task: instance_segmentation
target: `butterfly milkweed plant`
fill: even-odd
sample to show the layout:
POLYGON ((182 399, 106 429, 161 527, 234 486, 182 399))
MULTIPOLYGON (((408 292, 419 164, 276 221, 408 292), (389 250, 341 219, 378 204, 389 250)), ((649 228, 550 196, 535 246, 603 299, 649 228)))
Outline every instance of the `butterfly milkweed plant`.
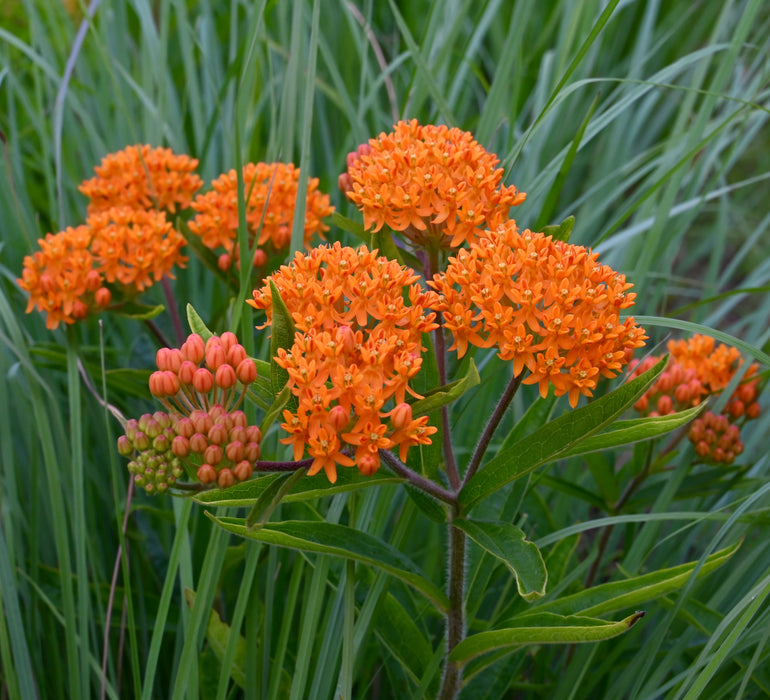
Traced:
MULTIPOLYGON (((649 282, 675 258, 650 261, 638 230, 616 239, 600 215, 583 207, 559 223, 549 223, 597 103, 576 119, 557 166, 543 175, 525 164, 543 145, 527 131, 496 154, 490 122, 476 120, 488 147, 442 108, 439 120, 379 116, 380 128, 335 145, 338 170, 311 174, 309 110, 299 166, 288 155, 294 150, 251 137, 252 162, 238 157, 219 174, 218 122, 249 112, 230 87, 229 107, 207 122, 196 153, 138 142, 107 154, 78 188, 80 200, 41 220, 64 225, 31 244, 10 279, 49 338, 4 368, 10 382, 21 369, 66 367, 68 422, 47 419, 43 406, 59 391, 58 380, 26 378, 37 439, 52 446, 70 425, 70 458, 24 448, 31 471, 4 478, 12 493, 50 494, 18 519, 6 498, 0 554, 6 620, 0 627, 4 693, 20 697, 50 692, 21 621, 39 615, 38 630, 64 637, 63 656, 49 661, 73 697, 195 697, 336 698, 687 697, 767 691, 767 617, 768 576, 743 589, 745 535, 766 523, 766 457, 757 459, 754 426, 762 425, 768 355, 718 326, 743 310, 695 314, 680 288, 681 317, 641 314, 668 311, 649 282), (14 530, 45 528, 50 520, 60 531, 26 555, 14 530), (94 452, 104 476, 82 472, 91 433, 110 436, 94 452), (85 513, 115 501, 117 517, 92 528, 85 513), (89 572, 88 562, 100 552, 114 558, 111 578, 89 572), (535 214, 525 191, 532 188, 541 208, 535 214), (39 562, 23 578, 25 556, 39 562), (68 522, 69 498, 80 515, 68 522), (112 483, 111 492, 87 484, 112 483)), ((200 85, 193 82, 178 119, 197 118, 200 85)), ((697 139, 688 148, 693 164, 716 159, 697 139)), ((2 434, 4 460, 15 437, 16 415, 2 434)), ((382 90, 396 90, 398 67, 382 73, 382 90)), ((666 238, 653 213, 647 225, 664 251, 666 238)), ((167 121, 155 142, 180 143, 167 121)), ((5 343, 26 344, 19 328, 3 331, 5 343)), ((750 560, 766 559, 767 546, 752 541, 750 560)), ((729 108, 746 109, 753 99, 742 93, 729 108)), ((699 207, 707 199, 694 191, 686 207, 699 207)), ((90 25, 72 6, 67 21, 90 25)), ((716 304, 734 298, 710 286, 716 304)), ((760 319, 757 303, 748 300, 745 313, 760 319)), ((633 183, 621 195, 640 204, 633 183)), ((273 119, 289 119, 284 100, 273 119)), ((86 105, 72 106, 91 125, 86 105)))

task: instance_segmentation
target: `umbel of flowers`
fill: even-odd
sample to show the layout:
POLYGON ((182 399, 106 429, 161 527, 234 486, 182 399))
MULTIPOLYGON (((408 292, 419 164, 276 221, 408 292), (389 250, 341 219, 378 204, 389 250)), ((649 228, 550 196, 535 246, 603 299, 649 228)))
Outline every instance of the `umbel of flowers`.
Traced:
POLYGON ((234 334, 227 331, 220 336, 211 336, 205 343, 199 334, 191 334, 180 348, 161 348, 156 355, 157 371, 150 376, 150 391, 168 410, 128 421, 117 445, 120 453, 131 458, 128 467, 138 485, 150 493, 161 492, 176 484, 188 467, 193 476, 203 485, 217 485, 223 489, 251 477, 260 454, 261 433, 258 426, 248 424, 246 414, 239 409, 246 389, 257 378, 256 366, 234 334))
POLYGON ((20 286, 30 294, 27 313, 36 308, 46 313, 46 326, 54 330, 61 322, 70 324, 109 307, 116 292, 121 301, 132 298, 173 271, 174 266, 183 266, 187 258, 180 252, 186 241, 166 218, 166 213, 188 205, 194 193, 203 184, 193 171, 198 161, 183 155, 174 155, 170 149, 133 146, 105 157, 96 170, 97 176, 83 183, 79 189, 89 197, 88 216, 84 225, 68 228, 55 234, 50 233, 38 241, 41 250, 25 257, 20 286))
POLYGON ((523 203, 525 195, 512 186, 502 186, 503 169, 497 167, 500 160, 477 143, 469 132, 444 126, 422 125, 414 120, 398 122, 391 133, 383 133, 361 146, 347 157, 347 172, 340 176, 340 187, 346 195, 362 212, 366 229, 380 230, 384 226, 402 232, 419 248, 457 247, 476 238, 482 228, 495 228, 508 219, 510 207, 523 203))
MULTIPOLYGON (((634 406, 640 414, 652 416, 666 415, 699 405, 707 396, 719 395, 730 383, 735 373, 742 365, 742 358, 737 348, 722 344, 716 345, 713 337, 697 334, 686 340, 673 340, 668 343, 670 358, 668 366, 648 392, 634 406)), ((759 366, 752 364, 747 370, 743 380, 729 398, 720 416, 707 411, 693 422, 687 434, 699 456, 709 462, 731 464, 743 450, 743 444, 739 438, 741 425, 760 416, 761 408, 757 400, 759 393, 759 378, 754 377, 759 366)), ((658 361, 661 357, 650 356, 639 362, 633 361, 631 378, 643 373, 658 361)))
POLYGON ((580 246, 575 246, 529 230, 519 232, 514 221, 508 221, 496 230, 486 232, 450 259, 447 269, 428 283, 440 293, 437 310, 442 313, 444 327, 451 332, 459 357, 465 353, 469 344, 484 348, 497 347, 500 358, 513 361, 513 373, 516 378, 527 369, 523 384, 537 384, 544 398, 552 384, 556 396, 567 394, 571 406, 575 406, 581 394, 591 396, 600 376, 613 378, 628 361, 634 349, 643 346, 646 335, 631 317, 620 319, 619 312, 633 305, 635 294, 627 292, 632 286, 624 276, 597 262, 597 255, 580 246))
MULTIPOLYGON (((405 402, 406 393, 417 396, 408 383, 421 368, 422 334, 435 329, 434 314, 428 310, 437 303, 436 295, 417 284, 419 277, 410 269, 363 247, 355 249, 337 244, 315 248, 307 254, 297 253, 291 262, 270 277, 293 320, 296 331, 294 343, 289 351, 280 350, 276 362, 288 372, 290 388, 298 403, 296 410, 285 410, 283 427, 290 435, 281 441, 292 445, 296 461, 306 452, 314 459, 308 473, 315 474, 323 468, 332 483, 336 480, 336 466, 356 466, 363 474, 373 474, 380 466, 379 450, 398 447, 403 461, 410 446, 428 443, 437 429, 427 425, 427 416, 413 417, 411 406, 405 402)), ((275 309, 269 281, 261 289, 255 290, 250 305, 265 310, 270 324, 275 309)))
MULTIPOLYGON (((257 245, 253 264, 258 267, 264 265, 267 260, 267 254, 289 248, 292 226, 298 190, 300 170, 292 164, 259 162, 245 165, 242 171, 249 241, 249 246, 257 245)), ((235 169, 213 180, 211 191, 199 195, 190 205, 197 213, 189 224, 190 230, 201 238, 202 244, 214 251, 223 248, 218 260, 219 267, 225 271, 241 258, 237 243, 238 217, 237 176, 235 169)), ((305 242, 307 246, 315 233, 322 237, 328 229, 323 220, 335 210, 329 203, 329 196, 319 191, 317 178, 309 178, 307 185, 304 226, 305 242)))

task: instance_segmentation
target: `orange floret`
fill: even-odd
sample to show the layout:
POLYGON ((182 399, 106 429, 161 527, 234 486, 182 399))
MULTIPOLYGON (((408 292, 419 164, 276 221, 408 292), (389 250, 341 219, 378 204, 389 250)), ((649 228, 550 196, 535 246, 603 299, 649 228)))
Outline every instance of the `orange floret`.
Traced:
POLYGON ((159 209, 174 213, 189 206, 193 197, 203 184, 201 178, 194 172, 199 160, 183 155, 177 155, 167 148, 153 148, 148 145, 135 145, 106 156, 95 170, 97 176, 82 183, 79 190, 91 199, 88 209, 89 215, 118 206, 126 206, 143 209, 159 209))
POLYGON ((348 198, 363 212, 365 228, 377 231, 384 226, 403 233, 420 247, 440 246, 453 248, 475 239, 483 228, 494 228, 507 219, 511 207, 522 203, 526 196, 514 187, 501 185, 503 170, 497 167, 500 160, 477 143, 469 132, 445 126, 421 125, 414 120, 397 122, 392 133, 383 133, 348 156, 348 170, 340 179, 340 185, 348 198))
POLYGON ((627 292, 632 286, 624 276, 597 262, 597 255, 582 247, 568 244, 528 230, 520 233, 512 220, 495 230, 486 232, 449 261, 447 269, 428 283, 440 293, 438 310, 442 312, 444 325, 454 336, 453 348, 462 356, 470 344, 485 348, 496 347, 502 360, 513 360, 515 377, 527 369, 530 373, 522 382, 529 384, 537 383, 543 397, 552 384, 558 397, 566 393, 573 408, 581 394, 591 396, 600 376, 614 377, 626 362, 630 350, 643 346, 646 335, 631 317, 621 320, 618 312, 633 305, 635 294, 627 292))
MULTIPOLYGON (((257 243, 260 247, 270 244, 272 250, 286 249, 290 243, 300 172, 293 164, 273 163, 249 163, 243 167, 244 197, 248 197, 246 205, 246 217, 249 235, 249 246, 253 245, 259 231, 257 243)), ((236 243, 238 224, 237 177, 234 169, 212 181, 213 190, 198 196, 192 204, 192 208, 198 212, 189 225, 191 231, 201 237, 202 243, 212 251, 223 247, 225 252, 220 259, 222 268, 227 269, 239 256, 236 243)), ((308 180, 306 200, 304 232, 306 246, 316 232, 322 237, 328 227, 322 221, 335 210, 329 203, 329 196, 319 191, 317 177, 308 180)))
MULTIPOLYGON (((275 361, 289 373, 288 383, 299 404, 295 411, 284 411, 283 429, 290 435, 281 442, 293 445, 295 461, 307 450, 314 461, 310 474, 323 468, 331 481, 336 481, 336 465, 351 466, 355 463, 363 474, 372 474, 379 468, 379 450, 399 447, 403 459, 410 445, 427 444, 435 431, 423 416, 412 422, 399 418, 394 425, 388 418, 394 412, 386 406, 403 403, 406 392, 417 396, 408 384, 421 367, 422 334, 437 328, 430 308, 437 302, 437 295, 418 286, 415 272, 362 247, 355 249, 336 244, 312 249, 308 254, 299 253, 271 277, 295 323, 296 333, 292 349, 280 350, 275 361), (355 462, 346 454, 345 447, 355 447, 355 462)), ((254 293, 250 305, 267 313, 267 325, 273 321, 273 302, 269 281, 254 293)))

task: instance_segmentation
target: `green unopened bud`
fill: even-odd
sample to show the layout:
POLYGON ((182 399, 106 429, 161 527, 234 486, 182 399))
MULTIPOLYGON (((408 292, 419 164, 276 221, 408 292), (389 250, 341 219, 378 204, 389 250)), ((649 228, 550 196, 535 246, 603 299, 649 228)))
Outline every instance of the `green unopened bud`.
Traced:
POLYGON ((134 450, 133 446, 127 435, 123 435, 118 438, 117 445, 118 452, 123 456, 128 456, 132 454, 134 450))
POLYGON ((133 442, 135 449, 141 452, 148 449, 150 446, 150 439, 145 433, 141 431, 136 431, 133 442))

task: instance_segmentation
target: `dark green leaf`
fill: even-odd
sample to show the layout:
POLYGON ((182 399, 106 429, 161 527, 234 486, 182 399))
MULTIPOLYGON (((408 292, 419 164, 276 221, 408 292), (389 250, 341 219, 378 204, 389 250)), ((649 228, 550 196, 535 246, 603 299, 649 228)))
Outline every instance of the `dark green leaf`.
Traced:
POLYGON ((458 399, 466 392, 480 383, 480 376, 473 360, 471 358, 465 376, 448 384, 426 393, 424 398, 416 401, 412 404, 413 416, 419 416, 432 412, 458 399))
POLYGON ((505 564, 515 576, 519 594, 526 600, 530 602, 545 595, 548 576, 542 556, 536 545, 526 539, 526 535, 521 529, 510 523, 478 521, 459 519, 453 521, 453 525, 464 531, 477 544, 505 564))
POLYGON ((133 301, 129 301, 112 308, 109 310, 116 315, 137 320, 150 320, 156 317, 165 310, 165 306, 161 305, 146 305, 133 301))
POLYGON ((366 244, 370 244, 370 236, 369 236, 361 223, 348 218, 335 211, 332 215, 332 223, 342 230, 352 234, 366 244))
POLYGON ((277 396, 287 384, 289 377, 288 372, 279 366, 275 361, 279 349, 290 350, 294 342, 295 332, 294 322, 285 304, 281 298, 278 288, 271 278, 270 283, 272 305, 271 364, 271 381, 273 393, 277 396))
POLYGON ((542 227, 542 233, 547 236, 551 236, 553 239, 568 242, 575 222, 575 216, 570 216, 558 225, 550 225, 542 227))
POLYGON ((470 636, 458 644, 450 654, 450 660, 461 665, 482 654, 505 648, 515 648, 526 645, 539 644, 566 644, 603 641, 619 635, 631 628, 645 613, 637 612, 619 621, 611 622, 589 617, 533 613, 521 617, 522 626, 484 632, 470 636))
POLYGON ((420 489, 406 482, 405 486, 408 496, 412 499, 417 506, 429 519, 440 524, 447 522, 447 512, 445 507, 438 501, 420 489))
POLYGON ((267 521, 272 513, 286 495, 290 490, 295 482, 304 475, 302 470, 297 470, 293 472, 287 472, 281 473, 279 478, 272 480, 270 483, 263 491, 254 503, 250 512, 245 522, 247 527, 251 528, 263 526, 267 521))
POLYGON ((577 446, 611 423, 642 396, 655 381, 666 365, 668 357, 664 357, 651 369, 629 382, 624 383, 617 389, 584 407, 570 411, 542 427, 499 454, 482 467, 459 494, 460 505, 466 513, 479 502, 512 481, 532 471, 542 464, 555 461, 567 454, 578 454, 577 446))

